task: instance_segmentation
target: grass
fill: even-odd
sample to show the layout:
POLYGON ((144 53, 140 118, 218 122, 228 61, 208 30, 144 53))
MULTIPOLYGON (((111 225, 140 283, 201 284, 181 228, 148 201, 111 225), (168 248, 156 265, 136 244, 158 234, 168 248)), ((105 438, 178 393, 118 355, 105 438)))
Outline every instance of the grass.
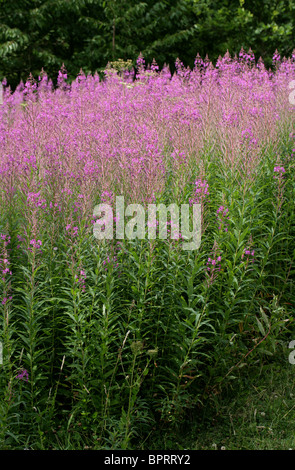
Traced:
MULTIPOLYGON (((245 369, 238 382, 234 383, 219 395, 212 396, 205 407, 193 411, 187 418, 185 425, 177 425, 172 429, 167 430, 166 424, 160 425, 158 429, 154 429, 152 439, 148 439, 137 447, 138 450, 194 450, 295 450, 295 366, 289 364, 287 359, 289 352, 286 347, 280 358, 271 364, 257 363, 245 369)), ((53 444, 53 450, 63 448, 60 442, 58 446, 53 444)), ((93 449, 89 442, 85 449, 93 449)), ((69 446, 68 450, 76 447, 69 446)))
POLYGON ((270 364, 258 361, 250 367, 245 368, 238 381, 236 381, 219 395, 212 396, 207 404, 199 414, 196 410, 189 418, 184 427, 179 426, 173 433, 165 434, 149 444, 149 449, 212 450, 295 450, 295 367, 288 362, 289 349, 285 348, 280 357, 270 364), (191 423, 188 431, 188 422, 191 423))

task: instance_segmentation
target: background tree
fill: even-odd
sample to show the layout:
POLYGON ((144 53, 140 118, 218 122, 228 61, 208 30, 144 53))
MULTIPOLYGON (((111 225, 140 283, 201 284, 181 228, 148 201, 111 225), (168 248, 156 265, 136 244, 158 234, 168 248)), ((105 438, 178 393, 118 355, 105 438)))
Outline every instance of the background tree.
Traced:
POLYGON ((130 59, 135 63, 140 51, 150 64, 154 57, 161 67, 165 61, 173 69, 177 56, 187 65, 193 66, 195 56, 198 52, 204 57, 207 53, 213 62, 228 49, 231 54, 239 53, 242 46, 246 51, 251 47, 257 59, 262 56, 267 66, 271 65, 273 53, 277 48, 281 55, 290 55, 294 47, 295 2, 290 0, 144 0, 14 0, 0 0, 0 79, 5 76, 13 88, 22 80, 26 80, 31 71, 34 76, 38 75, 43 67, 51 78, 56 79, 59 68, 64 63, 72 80, 82 67, 85 73, 103 70, 108 62, 121 58, 125 60, 130 59))

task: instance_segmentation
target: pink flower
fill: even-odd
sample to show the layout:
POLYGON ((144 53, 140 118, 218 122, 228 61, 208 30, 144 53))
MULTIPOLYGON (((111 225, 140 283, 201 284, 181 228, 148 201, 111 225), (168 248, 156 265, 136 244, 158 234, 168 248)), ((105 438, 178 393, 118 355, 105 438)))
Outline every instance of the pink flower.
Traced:
POLYGON ((5 274, 9 273, 11 276, 12 272, 7 268, 6 267, 3 271, 2 269, 2 273, 5 274))
POLYGON ((26 369, 24 369, 17 375, 16 379, 17 378, 21 380, 26 380, 24 381, 28 382, 28 373, 26 369))
POLYGON ((213 260, 210 256, 208 259, 207 266, 208 266, 207 269, 208 282, 209 284, 207 285, 211 285, 216 278, 217 274, 218 273, 216 272, 221 270, 221 263, 220 265, 221 259, 221 255, 218 255, 216 259, 215 258, 216 254, 216 250, 215 249, 214 258, 213 260), (217 268, 217 262, 219 263, 217 268), (209 265, 210 265, 211 263, 211 267, 209 265))
POLYGON ((192 205, 195 203, 198 204, 205 202, 206 199, 209 194, 209 186, 206 180, 198 179, 195 183, 195 193, 194 198, 189 199, 189 204, 192 205))
POLYGON ((252 251, 248 248, 246 248, 245 247, 244 252, 241 256, 242 260, 246 254, 246 266, 247 266, 250 259, 250 256, 252 256, 251 262, 254 263, 254 258, 255 250, 252 250, 252 251))
POLYGON ((41 247, 42 243, 42 241, 41 240, 37 240, 37 241, 34 239, 33 239, 29 242, 34 248, 38 248, 37 249, 41 247))
POLYGON ((217 211, 217 213, 216 213, 219 224, 218 226, 218 230, 222 230, 223 226, 225 232, 228 232, 228 224, 227 220, 229 220, 229 216, 227 216, 229 209, 224 207, 225 206, 220 206, 217 211))
POLYGON ((282 174, 286 172, 284 171, 286 171, 284 167, 277 166, 275 167, 274 168, 274 172, 275 172, 282 174))

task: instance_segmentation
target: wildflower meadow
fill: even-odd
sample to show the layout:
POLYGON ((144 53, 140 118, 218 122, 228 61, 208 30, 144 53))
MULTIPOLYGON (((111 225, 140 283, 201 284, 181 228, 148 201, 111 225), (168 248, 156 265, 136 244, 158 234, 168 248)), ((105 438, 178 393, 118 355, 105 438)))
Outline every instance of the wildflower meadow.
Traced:
POLYGON ((291 58, 283 58, 276 52, 269 70, 251 52, 242 51, 234 58, 227 53, 215 64, 197 55, 193 69, 187 68, 178 58, 174 75, 166 65, 160 70, 155 60, 149 66, 141 54, 137 61, 137 73, 123 62, 109 64, 102 76, 81 73, 69 84, 65 67, 60 70, 56 88, 44 72, 19 84, 14 92, 3 81, 3 102, 0 106, 0 269, 0 331, 1 353, 0 376, 0 449, 149 449, 157 432, 173 432, 186 426, 229 391, 238 389, 257 368, 270 370, 279 362, 282 368, 294 368, 288 360, 288 343, 295 338, 294 318, 295 192, 295 109, 289 84, 295 79, 295 50, 291 58), (184 250, 187 239, 180 220, 172 220, 170 204, 186 207, 191 229, 194 206, 199 208, 200 246, 184 250), (147 219, 148 208, 166 207, 166 237, 159 237, 161 221, 147 219), (126 211, 118 217, 116 206, 119 197, 124 197, 126 211), (113 230, 109 237, 103 237, 109 223, 113 230), (93 209, 102 204, 100 215, 93 209))

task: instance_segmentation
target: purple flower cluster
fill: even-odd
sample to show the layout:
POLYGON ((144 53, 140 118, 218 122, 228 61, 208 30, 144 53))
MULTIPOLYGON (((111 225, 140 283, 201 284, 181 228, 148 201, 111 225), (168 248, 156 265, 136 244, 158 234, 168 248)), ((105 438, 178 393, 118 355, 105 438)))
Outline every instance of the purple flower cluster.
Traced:
MULTIPOLYGON (((255 139, 251 129, 247 128, 241 132, 242 139, 241 143, 245 143, 249 145, 256 146, 258 142, 256 138, 255 139)), ((252 115, 257 113, 257 112, 256 108, 252 108, 250 112, 251 112, 252 115)))
POLYGON ((217 211, 216 216, 217 214, 218 224, 219 224, 218 227, 219 230, 223 230, 226 232, 228 232, 228 227, 229 223, 226 221, 229 220, 229 216, 228 215, 229 209, 224 207, 225 206, 220 206, 217 211))
POLYGON ((242 48, 240 52, 239 51, 239 56, 240 60, 253 62, 255 61, 255 57, 253 52, 250 47, 248 53, 242 48))
POLYGON ((176 165, 176 167, 180 168, 182 166, 186 166, 188 162, 188 159, 185 153, 185 152, 175 149, 171 154, 171 156, 173 159, 176 165))
MULTIPOLYGON (((281 99, 294 75, 295 53, 288 59, 281 59, 277 50, 274 56, 275 72, 267 71, 262 60, 256 62, 253 52, 242 49, 239 55, 232 58, 228 52, 214 64, 207 58, 203 59, 197 54, 192 71, 177 58, 176 73, 172 75, 167 65, 161 71, 154 60, 149 68, 141 53, 137 62, 137 71, 107 73, 104 81, 96 74, 87 76, 81 71, 76 80, 66 84, 68 74, 63 66, 59 73, 57 90, 43 71, 40 75, 38 83, 31 75, 25 84, 21 83, 12 94, 8 87, 4 92, 4 102, 0 110, 0 184, 3 197, 2 206, 22 200, 23 219, 32 227, 32 236, 19 237, 19 242, 25 241, 30 251, 41 250, 41 234, 48 232, 54 237, 64 225, 68 243, 72 245, 80 232, 80 220, 87 214, 91 214, 96 201, 111 203, 114 199, 115 190, 133 202, 149 203, 165 191, 168 172, 175 176, 175 186, 180 196, 196 167, 200 172, 189 200, 190 205, 199 203, 206 208, 210 189, 203 172, 202 155, 211 149, 222 155, 224 166, 243 177, 254 177, 263 157, 261 150, 276 143, 279 135, 277 119, 281 118, 282 124, 291 118, 289 102, 281 99)), ((217 212, 219 230, 226 233, 229 228, 229 210, 221 205, 217 212)), ((278 199, 283 201, 284 166, 275 166, 273 175, 276 179, 278 199)), ((4 243, 0 259, 10 260, 9 246, 5 254, 4 250, 10 239, 1 233, 1 239, 4 243)), ((0 268, 7 280, 10 271, 10 264, 0 261, 0 268)), ((209 262, 208 268, 213 269, 217 266, 209 262)), ((211 258, 217 262, 218 256, 211 258)), ((9 297, 6 291, 2 296, 9 297)))
POLYGON ((101 195, 101 202, 111 204, 113 201, 114 196, 112 192, 107 191, 103 191, 101 195))
POLYGON ((66 230, 70 236, 74 238, 75 237, 77 236, 79 228, 78 226, 72 226, 72 224, 71 223, 66 225, 66 230))
MULTIPOLYGON (((282 176, 285 172, 286 171, 284 167, 282 166, 278 166, 274 167, 274 172, 280 174, 277 176, 281 177, 282 177, 282 176)), ((274 178, 276 178, 276 175, 274 175, 274 178)))
POLYGON ((207 181, 200 178, 196 180, 195 184, 194 193, 194 197, 189 200, 189 204, 192 205, 195 203, 197 204, 201 204, 205 202, 207 197, 209 194, 209 186, 207 181))
POLYGON ((22 369, 22 370, 16 377, 17 379, 24 380, 27 382, 28 382, 29 377, 28 373, 26 369, 22 369))
POLYGON ((273 64, 275 64, 281 60, 281 57, 279 53, 278 54, 278 50, 276 50, 273 56, 273 64))
MULTIPOLYGON (((51 209, 55 209, 56 212, 61 212, 62 210, 61 205, 57 203, 53 203, 51 200, 48 205, 46 198, 45 200, 45 198, 41 196, 41 191, 36 192, 29 192, 27 195, 27 202, 28 206, 34 208, 34 207, 45 210, 47 214, 51 209)), ((63 190, 61 190, 62 194, 63 190)))
POLYGON ((4 234, 1 233, 0 235, 0 239, 4 241, 4 245, 3 243, 4 247, 5 247, 10 243, 11 239, 12 238, 8 235, 4 234))
POLYGON ((210 287, 213 283, 216 278, 217 278, 218 274, 221 270, 221 262, 222 260, 221 253, 216 242, 214 242, 214 245, 209 258, 208 256, 208 260, 206 264, 207 267, 206 272, 206 278, 207 286, 210 287))
POLYGON ((12 275, 12 273, 9 267, 10 265, 8 253, 9 249, 6 247, 10 244, 11 240, 11 236, 0 233, 0 237, 3 242, 3 247, 1 251, 0 266, 1 271, 3 276, 1 281, 5 282, 6 278, 4 277, 7 275, 12 275))
POLYGON ((4 297, 2 301, 2 305, 5 305, 8 301, 12 300, 12 296, 7 297, 9 298, 5 297, 4 297))
POLYGON ((37 241, 34 237, 33 239, 30 240, 29 243, 28 251, 32 253, 42 254, 42 248, 41 250, 42 245, 42 241, 38 239, 37 241))
POLYGON ((7 258, 4 258, 2 261, 3 265, 2 270, 2 274, 7 274, 12 275, 12 273, 8 267, 10 264, 10 263, 7 258))
POLYGON ((221 257, 220 255, 215 259, 211 259, 209 256, 207 264, 208 268, 207 267, 208 272, 214 272, 216 270, 220 271, 221 269, 221 264, 216 264, 221 262, 221 257))
POLYGON ((29 243, 30 243, 31 246, 33 246, 33 248, 40 249, 42 245, 42 241, 41 240, 31 239, 29 243))
POLYGON ((75 279, 78 284, 79 282, 79 287, 81 288, 84 293, 86 288, 85 282, 86 278, 86 274, 85 270, 81 269, 80 270, 79 275, 75 275, 75 279))
MULTIPOLYGON (((112 265, 115 270, 119 265, 118 261, 117 263, 117 258, 115 255, 112 259, 110 256, 107 256, 106 260, 103 261, 103 265, 105 266, 108 265, 112 265)), ((107 271, 108 268, 106 266, 105 270, 107 271)))
POLYGON ((242 260, 244 260, 246 262, 246 266, 247 266, 249 262, 254 263, 254 260, 255 250, 250 250, 249 248, 245 248, 244 251, 241 256, 242 260))
POLYGON ((40 197, 41 191, 36 192, 38 193, 28 193, 27 200, 28 203, 33 205, 36 207, 45 208, 47 207, 47 203, 45 198, 40 197))

